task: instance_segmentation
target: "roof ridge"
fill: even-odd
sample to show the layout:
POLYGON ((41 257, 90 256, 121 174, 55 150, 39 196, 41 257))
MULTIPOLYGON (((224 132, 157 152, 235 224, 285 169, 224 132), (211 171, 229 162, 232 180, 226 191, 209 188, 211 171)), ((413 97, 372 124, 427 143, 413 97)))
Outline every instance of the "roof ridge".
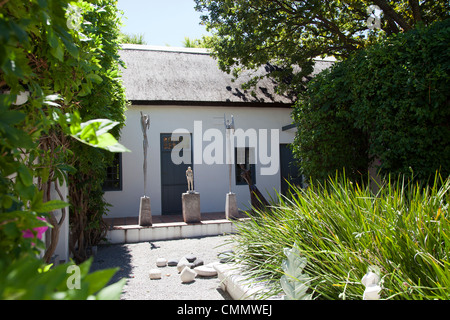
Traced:
POLYGON ((181 53, 200 54, 204 54, 209 55, 210 53, 209 49, 203 48, 190 48, 180 47, 158 46, 149 45, 131 44, 121 44, 122 50, 132 50, 153 51, 157 51, 168 52, 181 53))
MULTIPOLYGON (((130 44, 121 44, 122 50, 137 50, 146 51, 163 52, 182 53, 195 54, 199 54, 210 55, 211 53, 210 49, 204 48, 191 48, 181 47, 159 46, 152 45, 130 44)), ((332 56, 330 57, 323 57, 325 58, 317 57, 313 58, 314 61, 336 62, 336 58, 332 56)))

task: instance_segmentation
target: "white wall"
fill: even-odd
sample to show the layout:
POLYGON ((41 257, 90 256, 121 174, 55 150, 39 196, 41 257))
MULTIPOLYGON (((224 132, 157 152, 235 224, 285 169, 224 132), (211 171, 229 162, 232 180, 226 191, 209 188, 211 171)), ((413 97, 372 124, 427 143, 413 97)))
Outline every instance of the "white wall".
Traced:
MULTIPOLYGON (((66 206, 65 211, 66 213, 64 222, 60 228, 60 231, 58 243, 54 253, 56 255, 58 255, 58 262, 60 261, 69 262, 70 253, 69 250, 69 220, 70 208, 66 206)), ((59 186, 59 188, 63 197, 63 201, 69 202, 68 199, 68 188, 65 182, 63 186, 59 186)), ((51 199, 60 199, 60 198, 54 187, 52 187, 51 194, 51 199)), ((54 211, 57 221, 60 221, 62 214, 62 210, 56 210, 54 211)))
MULTIPOLYGON (((216 128, 220 130, 225 138, 225 130, 223 122, 224 113, 229 118, 234 115, 236 129, 279 129, 279 143, 291 143, 294 138, 295 130, 281 131, 282 127, 292 122, 290 115, 292 109, 286 108, 217 107, 165 106, 130 106, 127 115, 126 125, 123 129, 120 142, 133 152, 122 154, 123 191, 110 191, 105 193, 105 200, 112 205, 107 217, 127 217, 138 216, 139 208, 139 200, 143 193, 143 149, 142 144, 143 136, 140 123, 140 111, 150 116, 150 128, 147 134, 149 143, 148 156, 147 192, 151 202, 152 215, 161 215, 161 185, 160 162, 160 133, 171 133, 177 129, 184 128, 193 134, 194 145, 199 137, 194 135, 194 121, 202 121, 203 134, 208 128, 216 128)), ((228 164, 193 164, 195 190, 200 192, 201 206, 201 212, 223 212, 225 205, 225 196, 229 188, 228 164)), ((260 175, 261 163, 256 163, 256 184, 259 190, 267 197, 267 192, 274 194, 274 189, 280 190, 280 170, 274 175, 260 175)), ((240 209, 247 209, 251 200, 248 185, 235 186, 234 171, 233 167, 232 192, 237 193, 237 201, 240 209)), ((211 142, 203 141, 203 149, 211 142)), ((226 139, 222 142, 226 147, 226 139)))

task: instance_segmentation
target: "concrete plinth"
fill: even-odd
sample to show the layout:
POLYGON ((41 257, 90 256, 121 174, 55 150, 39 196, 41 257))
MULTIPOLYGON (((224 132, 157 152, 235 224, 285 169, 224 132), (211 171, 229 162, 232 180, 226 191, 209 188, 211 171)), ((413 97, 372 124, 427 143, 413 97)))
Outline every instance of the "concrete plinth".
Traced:
POLYGON ((150 202, 150 198, 145 196, 140 198, 139 222, 140 227, 141 226, 152 226, 152 218, 150 202))
POLYGON ((183 219, 185 223, 197 223, 201 221, 200 202, 200 194, 197 192, 188 192, 182 194, 182 211, 183 219))
POLYGON ((238 210, 236 198, 236 194, 234 193, 227 193, 226 196, 225 213, 226 219, 233 219, 238 218, 238 210))

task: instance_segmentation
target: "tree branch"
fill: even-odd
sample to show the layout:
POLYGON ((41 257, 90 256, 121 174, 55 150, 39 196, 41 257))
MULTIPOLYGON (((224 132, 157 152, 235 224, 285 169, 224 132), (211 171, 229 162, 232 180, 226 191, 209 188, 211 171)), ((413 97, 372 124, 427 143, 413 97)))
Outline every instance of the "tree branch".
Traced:
MULTIPOLYGON (((66 215, 66 208, 63 208, 61 209, 62 215, 59 222, 58 223, 59 227, 61 227, 65 219, 66 215)), ((60 198, 60 200, 65 201, 65 200, 58 186, 58 181, 54 181, 55 189, 57 192, 60 198)))
POLYGON ((420 21, 422 21, 422 16, 419 3, 418 0, 410 0, 408 1, 411 7, 413 13, 414 23, 416 24, 420 21))
POLYGON ((400 15, 384 0, 373 0, 376 5, 382 10, 383 10, 384 14, 392 18, 392 20, 400 26, 406 32, 412 29, 412 28, 401 15, 400 15))
POLYGON ((386 31, 388 35, 399 33, 400 31, 397 26, 395 22, 393 21, 391 17, 387 16, 387 27, 382 29, 386 31))
POLYGON ((317 14, 317 18, 322 22, 321 24, 324 28, 337 35, 340 40, 346 45, 352 46, 354 49, 354 45, 358 45, 361 43, 360 42, 352 38, 347 36, 343 33, 341 31, 337 25, 331 21, 330 21, 324 17, 320 14, 317 14))

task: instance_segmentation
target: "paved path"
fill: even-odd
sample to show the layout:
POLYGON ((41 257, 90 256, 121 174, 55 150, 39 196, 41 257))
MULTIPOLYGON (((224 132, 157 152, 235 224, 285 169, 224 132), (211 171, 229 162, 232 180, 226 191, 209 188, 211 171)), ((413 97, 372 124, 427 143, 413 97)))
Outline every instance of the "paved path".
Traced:
POLYGON ((123 277, 128 279, 121 296, 121 300, 227 300, 231 299, 228 294, 220 289, 218 277, 207 278, 197 277, 194 282, 186 284, 182 283, 176 267, 168 267, 159 268, 162 273, 162 278, 158 280, 149 280, 149 270, 156 268, 156 259, 162 257, 168 259, 174 258, 179 259, 188 254, 192 254, 203 260, 205 264, 218 261, 217 254, 221 252, 232 248, 232 244, 228 242, 232 236, 216 236, 212 237, 145 242, 130 244, 103 245, 99 247, 91 269, 95 270, 116 267, 121 268, 112 279, 113 283, 123 277))

